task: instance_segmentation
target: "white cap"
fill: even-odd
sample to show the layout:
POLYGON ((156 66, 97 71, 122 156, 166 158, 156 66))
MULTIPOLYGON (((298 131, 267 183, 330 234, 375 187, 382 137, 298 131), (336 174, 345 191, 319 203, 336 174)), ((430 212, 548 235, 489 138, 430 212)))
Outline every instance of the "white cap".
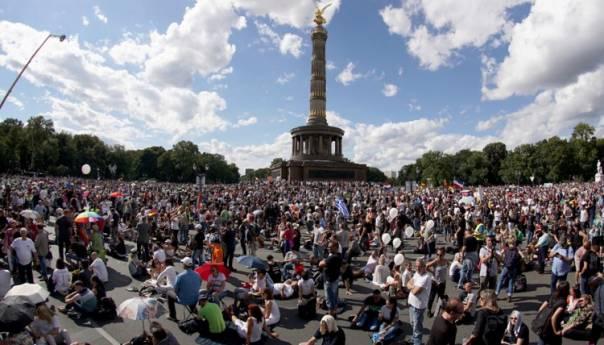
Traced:
POLYGON ((186 257, 181 260, 181 263, 183 263, 183 265, 188 266, 193 266, 193 262, 191 258, 190 257, 186 257))

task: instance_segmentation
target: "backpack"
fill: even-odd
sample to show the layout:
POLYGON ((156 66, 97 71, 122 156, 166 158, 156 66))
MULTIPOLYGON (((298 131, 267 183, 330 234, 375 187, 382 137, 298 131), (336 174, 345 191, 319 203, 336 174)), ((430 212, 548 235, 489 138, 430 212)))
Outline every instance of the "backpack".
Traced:
POLYGON ((199 329, 198 320, 194 318, 192 319, 185 320, 178 322, 178 326, 180 330, 184 333, 189 335, 194 333, 198 331, 199 329))
POLYGON ((116 305, 114 301, 111 297, 103 297, 100 301, 98 310, 95 315, 95 320, 106 321, 110 321, 114 320, 117 316, 116 308, 117 309, 116 305))
POLYGON ((484 329, 482 335, 482 339, 485 344, 499 344, 503 338, 507 324, 507 316, 501 312, 497 314, 493 314, 485 310, 486 316, 487 314, 484 329))
POLYGON ((551 318, 558 307, 559 307, 565 304, 561 301, 554 304, 548 303, 548 305, 540 311, 536 315, 534 320, 531 323, 531 330, 540 337, 543 338, 547 337, 547 335, 551 333, 551 318))
POLYGON ((504 263, 504 267, 508 268, 509 269, 518 269, 520 266, 520 256, 517 249, 516 248, 512 250, 508 250, 505 252, 504 263))

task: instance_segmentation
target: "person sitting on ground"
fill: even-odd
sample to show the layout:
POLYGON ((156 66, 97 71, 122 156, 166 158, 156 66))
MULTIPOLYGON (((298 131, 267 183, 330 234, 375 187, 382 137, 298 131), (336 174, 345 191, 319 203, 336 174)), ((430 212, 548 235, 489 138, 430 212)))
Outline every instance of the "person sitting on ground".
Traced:
POLYGON ((387 279, 390 273, 390 270, 386 264, 386 258, 383 254, 379 257, 378 264, 374 270, 372 284, 381 288, 382 288, 386 285, 387 279))
POLYGON ((399 314, 397 306, 397 301, 395 297, 390 297, 385 305, 380 309, 379 316, 380 325, 379 332, 375 332, 371 337, 374 344, 388 344, 402 333, 402 323, 399 319, 399 314))
POLYGON ((508 323, 502 343, 502 345, 529 345, 529 329, 527 325, 522 321, 522 314, 517 310, 513 310, 508 319, 508 323))
POLYGON ((109 255, 110 255, 118 259, 123 260, 127 259, 127 250, 124 239, 123 234, 119 233, 118 232, 116 240, 109 245, 110 250, 109 251, 109 255))
POLYGON ((98 256, 96 252, 92 252, 90 256, 91 262, 89 268, 93 273, 96 276, 104 283, 108 282, 109 281, 107 268, 105 262, 99 257, 98 256))
POLYGON ((211 266, 211 273, 208 277, 206 288, 209 294, 211 299, 216 302, 221 301, 226 295, 227 291, 225 291, 226 283, 226 278, 224 274, 218 270, 217 266, 211 266))
POLYGON ((217 339, 225 332, 226 328, 225 321, 223 317, 222 311, 218 305, 207 300, 210 296, 209 291, 200 291, 199 298, 198 319, 198 329, 201 336, 208 336, 212 339, 217 339))
POLYGON ((181 260, 185 269, 184 271, 177 276, 173 293, 171 290, 168 294, 169 320, 177 322, 175 304, 177 302, 186 306, 194 313, 196 312, 196 306, 198 299, 198 295, 201 285, 201 280, 198 274, 193 271, 193 262, 190 257, 186 257, 181 260))
POLYGON ((275 299, 280 299, 285 300, 290 298, 295 295, 298 288, 298 281, 296 280, 288 279, 282 283, 273 283, 273 295, 275 299))
POLYGON ((454 259, 449 268, 449 277, 452 282, 457 283, 459 280, 461 272, 461 270, 463 266, 461 262, 461 252, 460 254, 459 252, 454 255, 454 259))
POLYGON ((262 338, 262 333, 264 326, 264 322, 263 315, 262 311, 258 305, 254 304, 250 304, 248 307, 248 316, 245 322, 239 319, 234 315, 232 315, 231 319, 236 328, 236 330, 240 337, 245 340, 245 345, 256 345, 261 343, 262 338))
POLYGON ((280 319, 280 311, 279 307, 277 303, 273 297, 273 291, 269 289, 265 289, 263 293, 263 298, 265 302, 263 310, 263 316, 265 321, 264 325, 270 329, 275 327, 279 323, 280 319))
POLYGON ((303 318, 313 318, 316 314, 316 294, 314 280, 312 279, 311 272, 307 270, 302 275, 302 276, 298 282, 298 311, 299 315, 303 318))
POLYGON ((75 310, 85 314, 93 313, 96 309, 97 303, 97 299, 93 292, 84 285, 86 284, 79 280, 74 283, 74 292, 68 294, 65 298, 66 306, 58 310, 64 313, 71 309, 75 309, 75 310))
POLYGON ((351 319, 352 325, 357 328, 366 329, 373 331, 378 330, 380 322, 379 317, 379 313, 381 309, 386 303, 385 299, 383 298, 379 289, 377 289, 372 292, 372 294, 365 299, 363 305, 357 314, 351 319))
POLYGON ((267 264, 268 266, 267 271, 273 282, 277 283, 281 283, 282 275, 281 266, 279 262, 275 261, 273 255, 268 255, 267 258, 267 264))
POLYGON ((322 339, 322 345, 346 345, 346 339, 345 334, 342 328, 338 327, 335 318, 330 314, 323 316, 320 322, 319 328, 314 334, 308 341, 299 343, 299 345, 315 345, 316 340, 322 339))
POLYGON ((575 308, 568 319, 561 323, 562 328, 561 331, 561 335, 568 338, 581 340, 585 338, 593 327, 592 322, 594 311, 594 307, 591 295, 584 295, 579 299, 575 308))
POLYGON ((93 271, 89 269, 89 266, 90 262, 86 259, 82 260, 81 260, 79 265, 79 269, 76 270, 72 272, 72 280, 76 281, 78 280, 84 283, 85 286, 89 288, 91 287, 91 280, 90 280, 93 274, 93 271))
POLYGON ((36 340, 36 345, 47 344, 47 345, 66 344, 71 344, 71 339, 66 329, 61 328, 59 320, 54 311, 49 308, 46 304, 41 304, 36 307, 34 321, 30 324, 30 328, 34 337, 36 340))
POLYGON ((470 324, 474 321, 475 317, 477 300, 477 293, 473 292, 473 283, 469 282, 465 282, 463 288, 465 289, 460 293, 459 298, 462 302, 464 306, 464 312, 462 317, 458 321, 458 323, 463 324, 470 324))
POLYGON ((71 284, 71 275, 67 268, 63 259, 58 258, 56 262, 56 267, 52 274, 51 279, 53 283, 54 288, 54 292, 55 292, 63 296, 67 294, 70 288, 71 284))
POLYGON ((153 321, 150 326, 152 345, 180 345, 176 338, 168 331, 163 328, 159 322, 153 321))
POLYGON ((105 296, 106 298, 106 289, 103 282, 95 275, 91 277, 91 285, 92 285, 91 289, 94 294, 97 298, 97 305, 105 296))

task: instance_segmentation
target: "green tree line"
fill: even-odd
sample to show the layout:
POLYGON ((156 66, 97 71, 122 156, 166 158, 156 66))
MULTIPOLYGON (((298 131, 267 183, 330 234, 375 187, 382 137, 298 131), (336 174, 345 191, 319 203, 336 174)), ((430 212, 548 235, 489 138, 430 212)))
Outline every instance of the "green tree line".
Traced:
POLYGON ((575 126, 570 140, 562 139, 556 136, 531 144, 521 145, 512 150, 507 150, 506 145, 500 142, 487 144, 481 151, 462 150, 454 154, 448 154, 438 151, 430 151, 425 153, 413 164, 406 165, 401 168, 398 175, 398 182, 403 183, 410 180, 421 181, 434 185, 440 185, 446 182, 450 183, 455 179, 459 179, 470 185, 529 184, 554 183, 566 181, 588 181, 593 179, 596 171, 596 165, 599 158, 604 156, 604 138, 595 138, 595 128, 585 123, 580 123, 575 126))
POLYGON ((92 169, 91 177, 112 178, 122 178, 130 180, 147 179, 175 182, 196 182, 196 176, 205 173, 207 183, 235 183, 239 181, 238 167, 232 163, 227 163, 223 155, 200 152, 197 145, 189 141, 180 141, 168 150, 158 146, 137 150, 128 150, 120 145, 108 145, 96 136, 85 134, 74 135, 64 132, 56 132, 52 120, 37 116, 29 119, 25 124, 20 120, 9 118, 0 122, 0 173, 41 173, 57 176, 82 176, 81 169, 82 164, 89 164, 92 169))

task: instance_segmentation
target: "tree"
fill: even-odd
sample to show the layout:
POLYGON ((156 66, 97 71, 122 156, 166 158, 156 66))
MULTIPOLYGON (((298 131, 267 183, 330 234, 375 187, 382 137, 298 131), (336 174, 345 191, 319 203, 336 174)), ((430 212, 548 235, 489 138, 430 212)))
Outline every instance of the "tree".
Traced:
POLYGON ((574 128, 571 138, 573 140, 575 140, 590 141, 594 135, 595 131, 594 127, 586 123, 582 122, 579 122, 574 128))
POLYGON ((384 182, 387 180, 387 176, 379 169, 375 167, 369 167, 367 173, 367 181, 370 182, 384 182))
POLYGON ((272 163, 268 166, 271 167, 275 165, 280 165, 286 160, 282 158, 275 158, 270 162, 272 163))
POLYGON ((487 161, 487 167, 488 171, 487 176, 487 182, 490 184, 500 184, 502 181, 499 172, 501 168, 502 161, 506 158, 507 154, 506 144, 499 142, 487 144, 483 149, 482 153, 483 152, 487 161))

